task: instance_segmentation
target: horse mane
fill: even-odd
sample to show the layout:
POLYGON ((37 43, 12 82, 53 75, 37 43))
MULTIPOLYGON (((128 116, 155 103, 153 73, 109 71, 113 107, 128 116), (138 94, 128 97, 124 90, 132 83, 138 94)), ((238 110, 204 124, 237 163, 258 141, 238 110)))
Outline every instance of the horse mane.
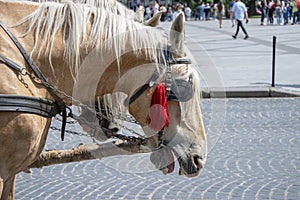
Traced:
POLYGON ((64 49, 64 58, 69 64, 73 78, 75 78, 81 62, 81 53, 85 48, 87 54, 88 49, 96 47, 105 52, 111 51, 118 61, 124 51, 129 49, 138 55, 143 51, 146 55, 148 59, 157 63, 162 56, 162 52, 156 49, 162 50, 165 45, 160 31, 143 25, 133 20, 111 12, 102 7, 108 4, 98 4, 98 7, 88 4, 75 3, 69 1, 64 3, 48 2, 38 4, 37 10, 20 21, 16 26, 26 23, 28 24, 25 33, 20 37, 24 37, 32 31, 34 35, 34 44, 31 55, 37 51, 39 56, 49 51, 49 60, 52 70, 54 71, 51 60, 55 37, 62 30, 64 49))
MULTIPOLYGON (((108 11, 122 16, 126 16, 127 18, 136 19, 137 17, 136 13, 132 10, 129 9, 119 2, 115 0, 73 0, 74 4, 75 3, 85 4, 97 7, 106 9, 108 11)), ((52 2, 62 3, 66 3, 72 0, 32 0, 30 1, 42 3, 53 1, 52 2)))
POLYGON ((75 0, 79 3, 87 4, 95 6, 100 8, 104 8, 109 10, 111 12, 119 15, 129 17, 127 18, 135 19, 137 18, 136 13, 129 9, 119 2, 115 0, 75 0))

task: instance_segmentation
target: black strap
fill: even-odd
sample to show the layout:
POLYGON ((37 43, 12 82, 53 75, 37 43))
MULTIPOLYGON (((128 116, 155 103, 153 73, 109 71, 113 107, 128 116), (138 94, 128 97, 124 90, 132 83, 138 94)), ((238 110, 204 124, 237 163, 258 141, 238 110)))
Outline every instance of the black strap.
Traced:
POLYGON ((19 50, 23 57, 27 63, 37 76, 47 88, 49 85, 49 84, 46 80, 46 79, 42 73, 38 68, 33 62, 32 60, 26 52, 22 45, 19 42, 16 38, 4 24, 0 21, 0 25, 3 30, 4 30, 14 43, 19 50))
MULTIPOLYGON (((54 89, 54 87, 48 82, 43 74, 39 69, 34 63, 33 61, 26 52, 22 45, 19 42, 16 38, 2 22, 0 20, 0 25, 3 30, 4 30, 14 43, 19 50, 26 62, 29 66, 34 72, 36 76, 40 79, 42 83, 55 100, 57 105, 58 105, 60 112, 62 113, 63 123, 66 122, 67 115, 66 112, 66 107, 67 107, 63 100, 59 97, 54 89)), ((62 124, 61 137, 63 141, 64 138, 65 124, 62 124)), ((7 59, 5 60, 4 58, 4 61, 7 65, 7 63, 11 63, 11 61, 7 59)), ((3 61, 3 56, 1 56, 1 57, 3 61)))
POLYGON ((153 82, 154 83, 159 76, 159 73, 156 71, 155 71, 147 82, 134 93, 131 97, 126 99, 124 103, 125 105, 129 105, 135 101, 141 94, 147 90, 147 89, 152 87, 152 85, 149 85, 153 82))
POLYGON ((141 87, 130 97, 129 102, 125 101, 127 104, 128 105, 132 104, 139 96, 149 88, 149 84, 145 84, 141 87))
MULTIPOLYGON (((125 101, 125 105, 129 105, 135 101, 141 94, 147 90, 147 89, 152 87, 151 82, 155 82, 158 77, 159 77, 159 74, 156 70, 152 75, 150 79, 141 87, 129 98, 128 97, 125 101)), ((182 58, 173 58, 170 50, 170 46, 168 46, 167 50, 164 51, 164 55, 166 60, 166 63, 170 69, 172 64, 191 64, 191 60, 190 59, 182 58)), ((168 94, 168 100, 173 101, 179 101, 172 91, 170 91, 168 94)), ((170 86, 170 90, 171 90, 171 85, 170 86)))
POLYGON ((63 104, 62 109, 66 109, 64 107, 64 103, 62 103, 62 99, 59 97, 58 96, 54 90, 52 85, 48 82, 43 74, 39 69, 33 62, 33 61, 26 52, 22 45, 19 42, 16 38, 2 22, 0 22, 0 25, 2 28, 7 34, 11 39, 19 50, 25 60, 29 66, 34 72, 39 79, 40 79, 43 84, 51 94, 54 98, 54 99, 58 101, 59 104, 63 104))
POLYGON ((0 94, 0 112, 18 112, 36 114, 49 118, 51 118, 61 111, 60 110, 57 105, 51 101, 46 99, 36 97, 24 96, 16 95, 4 94, 0 94))
POLYGON ((1 55, 0 56, 0 61, 2 62, 11 68, 19 72, 20 73, 22 73, 23 69, 23 68, 14 62, 9 59, 4 57, 1 55))

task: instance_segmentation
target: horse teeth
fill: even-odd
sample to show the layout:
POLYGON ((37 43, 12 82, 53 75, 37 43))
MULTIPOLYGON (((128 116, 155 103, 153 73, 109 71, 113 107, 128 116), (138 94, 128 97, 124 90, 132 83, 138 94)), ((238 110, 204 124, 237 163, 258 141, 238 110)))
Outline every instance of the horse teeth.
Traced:
POLYGON ((168 168, 163 168, 162 171, 164 174, 164 175, 168 175, 167 174, 169 170, 168 168))
POLYGON ((183 168, 179 168, 179 176, 183 175, 184 173, 182 169, 183 168))

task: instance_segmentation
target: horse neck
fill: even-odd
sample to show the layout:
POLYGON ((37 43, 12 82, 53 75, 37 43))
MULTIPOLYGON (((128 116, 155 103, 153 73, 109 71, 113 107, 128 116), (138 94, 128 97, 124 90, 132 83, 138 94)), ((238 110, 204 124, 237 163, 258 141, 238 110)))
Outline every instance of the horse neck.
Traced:
MULTIPOLYGON (((55 88, 64 92, 68 94, 72 94, 72 90, 74 82, 72 78, 68 64, 63 60, 64 48, 62 36, 59 32, 56 37, 52 52, 51 53, 51 62, 50 64, 49 56, 50 52, 42 50, 43 54, 38 55, 38 51, 34 51, 31 55, 33 61, 43 73, 49 83, 51 83, 55 88)), ((34 34, 35 33, 31 32, 24 37, 18 37, 26 32, 27 23, 19 25, 15 27, 9 27, 18 24, 24 17, 29 15, 33 12, 38 8, 38 4, 21 2, 15 2, 11 1, 7 2, 0 0, 0 17, 1 21, 4 25, 8 26, 10 30, 24 48, 29 55, 34 47, 34 34)), ((2 36, 5 43, 7 41, 7 45, 11 45, 7 52, 3 51, 5 55, 4 56, 8 57, 21 66, 25 66, 25 62, 20 53, 7 36, 4 33, 2 36)), ((36 46, 37 50, 39 47, 39 43, 36 46)), ((4 48, 6 44, 2 44, 4 48)))

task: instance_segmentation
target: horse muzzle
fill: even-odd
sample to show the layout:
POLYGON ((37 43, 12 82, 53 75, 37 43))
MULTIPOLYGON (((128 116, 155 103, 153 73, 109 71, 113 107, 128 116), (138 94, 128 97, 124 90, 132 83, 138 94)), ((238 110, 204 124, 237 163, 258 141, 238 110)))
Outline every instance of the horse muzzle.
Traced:
POLYGON ((179 175, 184 175, 188 177, 193 177, 197 176, 202 168, 204 167, 205 161, 203 158, 197 155, 192 155, 194 156, 190 156, 185 159, 184 159, 180 157, 179 156, 178 160, 180 167, 179 171, 179 175))

